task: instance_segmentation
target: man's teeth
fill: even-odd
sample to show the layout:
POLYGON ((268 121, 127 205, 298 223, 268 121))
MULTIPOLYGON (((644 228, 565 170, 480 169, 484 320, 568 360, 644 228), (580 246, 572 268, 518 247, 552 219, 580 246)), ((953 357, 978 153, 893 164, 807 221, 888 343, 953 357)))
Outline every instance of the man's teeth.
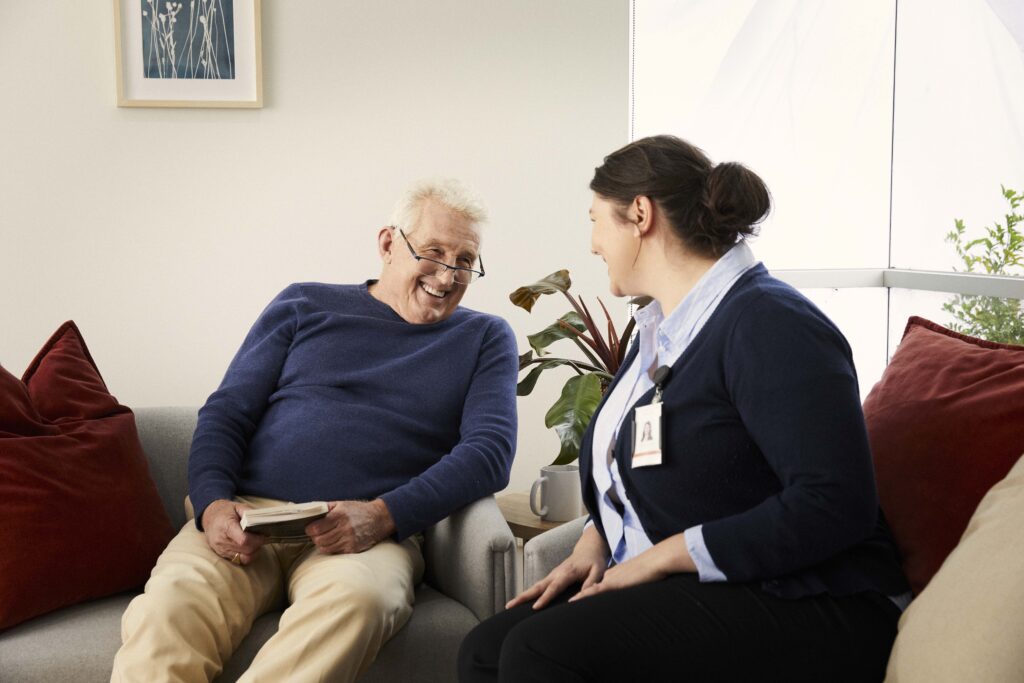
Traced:
POLYGON ((439 298, 443 298, 446 296, 447 292, 435 289, 424 283, 420 283, 422 289, 432 296, 439 298))

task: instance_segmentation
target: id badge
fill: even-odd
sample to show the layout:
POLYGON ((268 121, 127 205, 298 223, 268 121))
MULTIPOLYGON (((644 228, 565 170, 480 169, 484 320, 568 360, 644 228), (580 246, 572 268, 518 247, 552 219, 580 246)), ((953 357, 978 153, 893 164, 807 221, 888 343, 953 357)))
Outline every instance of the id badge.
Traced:
POLYGON ((661 434, 661 414, 662 402, 658 402, 638 407, 634 412, 633 437, 633 453, 631 463, 632 468, 660 465, 662 461, 661 434))

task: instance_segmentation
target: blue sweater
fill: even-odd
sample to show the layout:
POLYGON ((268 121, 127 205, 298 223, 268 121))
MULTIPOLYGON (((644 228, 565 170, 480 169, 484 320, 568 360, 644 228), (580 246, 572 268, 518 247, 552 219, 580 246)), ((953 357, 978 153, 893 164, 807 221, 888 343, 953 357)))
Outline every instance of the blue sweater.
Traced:
MULTIPOLYGON (((891 535, 879 509, 869 446, 850 349, 840 332, 812 303, 756 265, 740 278, 674 365, 663 394, 662 423, 663 464, 654 467, 630 468, 632 407, 615 445, 614 456, 627 493, 649 538, 655 543, 697 525, 703 525, 703 537, 713 561, 730 582, 756 582, 772 593, 787 598, 822 593, 845 595, 868 590, 895 597, 908 589, 891 535)), ((580 449, 581 477, 589 483, 593 456, 589 431, 580 449)), ((600 531, 600 521, 592 485, 583 486, 585 502, 600 531)), ((635 405, 649 404, 654 394, 651 388, 635 405)))
POLYGON ((263 311, 232 361, 221 384, 200 411, 189 460, 189 488, 198 526, 205 508, 215 500, 246 494, 290 501, 383 499, 393 517, 399 540, 424 529, 459 508, 506 486, 514 453, 517 427, 515 393, 518 370, 517 347, 510 327, 500 318, 459 307, 447 320, 427 325, 410 324, 368 293, 367 286, 305 283, 288 286, 263 311))

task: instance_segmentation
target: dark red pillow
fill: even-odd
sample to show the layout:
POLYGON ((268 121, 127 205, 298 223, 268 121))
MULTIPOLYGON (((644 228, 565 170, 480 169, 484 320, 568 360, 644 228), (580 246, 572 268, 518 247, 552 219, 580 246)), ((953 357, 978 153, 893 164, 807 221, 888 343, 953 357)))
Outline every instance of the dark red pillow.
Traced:
POLYGON ((904 558, 904 569, 916 595, 922 591, 961 537, 973 512, 988 489, 1003 478, 1024 451, 1024 346, 995 343, 959 334, 920 317, 910 317, 901 342, 882 377, 865 400, 864 406, 882 506, 904 558))
POLYGON ((0 630, 66 605, 138 587, 144 582, 173 531, 154 484, 139 441, 132 412, 109 393, 76 325, 70 321, 61 326, 37 355, 20 381, 0 366, 0 630))

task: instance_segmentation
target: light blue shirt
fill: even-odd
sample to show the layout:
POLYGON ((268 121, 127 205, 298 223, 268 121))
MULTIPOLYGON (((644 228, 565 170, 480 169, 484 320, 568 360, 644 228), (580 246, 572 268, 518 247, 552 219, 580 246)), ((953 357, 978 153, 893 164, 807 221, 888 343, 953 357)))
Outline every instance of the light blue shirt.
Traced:
MULTIPOLYGON (((614 563, 622 563, 639 555, 653 545, 643 528, 629 499, 611 455, 611 449, 629 409, 642 395, 653 387, 651 376, 657 367, 673 365, 700 331, 727 293, 742 275, 758 263, 747 245, 742 240, 715 263, 701 278, 671 314, 666 319, 658 302, 654 301, 634 314, 640 351, 630 365, 622 371, 622 375, 595 421, 593 440, 593 482, 601 520, 614 563), (616 500, 624 512, 620 515, 615 504, 616 500)), ((701 581, 725 581, 726 577, 714 563, 704 542, 700 525, 685 530, 685 540, 701 581)))

